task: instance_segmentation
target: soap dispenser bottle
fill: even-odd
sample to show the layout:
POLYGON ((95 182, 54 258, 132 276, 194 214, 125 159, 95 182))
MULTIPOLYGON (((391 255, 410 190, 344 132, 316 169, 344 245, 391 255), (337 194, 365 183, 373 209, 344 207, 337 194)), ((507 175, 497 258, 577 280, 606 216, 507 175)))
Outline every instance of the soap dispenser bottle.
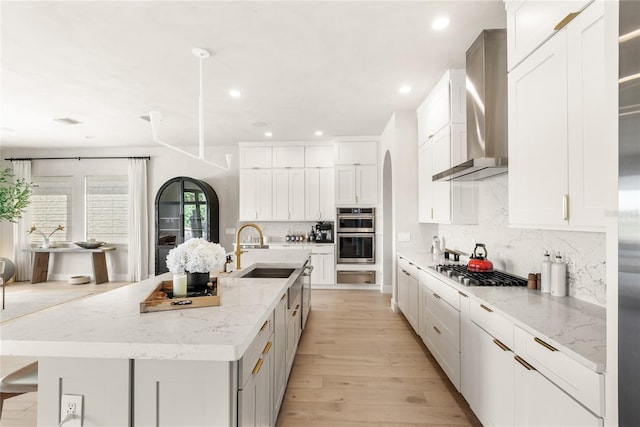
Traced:
POLYGON ((541 293, 550 293, 551 289, 551 260, 548 251, 545 251, 545 254, 543 256, 543 260, 541 266, 541 293))
POLYGON ((567 277, 567 266, 564 262, 559 252, 555 255, 555 262, 551 266, 551 295, 559 297, 563 297, 567 295, 567 285, 566 281, 567 277))

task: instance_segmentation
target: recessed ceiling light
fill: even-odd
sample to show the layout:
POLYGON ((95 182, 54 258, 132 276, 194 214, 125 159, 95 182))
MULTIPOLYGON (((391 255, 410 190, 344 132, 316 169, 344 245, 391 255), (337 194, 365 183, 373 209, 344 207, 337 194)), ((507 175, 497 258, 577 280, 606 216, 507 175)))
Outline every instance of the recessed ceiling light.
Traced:
POLYGON ((68 118, 58 118, 52 119, 56 122, 67 125, 76 125, 81 123, 80 121, 70 118, 66 117, 68 118))
POLYGON ((448 17, 444 16, 440 16, 432 21, 432 25, 431 25, 433 30, 438 31, 442 30, 448 27, 450 23, 450 19, 448 17))
POLYGON ((412 88, 411 87, 407 85, 404 85, 399 88, 399 93, 403 94, 407 94, 411 92, 412 88))
POLYGON ((229 92, 229 95, 232 97, 237 98, 241 96, 241 92, 239 90, 235 89, 231 89, 229 92))
POLYGON ((273 136, 272 132, 266 132, 263 134, 267 137, 271 137, 273 136))
POLYGON ((315 132, 315 136, 322 136, 323 134, 323 132, 319 130, 315 132))

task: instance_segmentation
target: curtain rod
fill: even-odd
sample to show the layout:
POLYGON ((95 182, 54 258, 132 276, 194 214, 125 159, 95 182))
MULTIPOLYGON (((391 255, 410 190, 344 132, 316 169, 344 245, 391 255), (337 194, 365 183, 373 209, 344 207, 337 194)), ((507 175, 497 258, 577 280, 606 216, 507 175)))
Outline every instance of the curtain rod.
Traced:
POLYGON ((32 157, 22 158, 6 158, 3 160, 10 161, 20 161, 43 160, 85 160, 92 159, 103 160, 126 159, 137 159, 150 160, 150 156, 138 157, 103 157, 99 156, 95 157, 84 157, 81 156, 77 157, 36 157, 30 158, 32 157))

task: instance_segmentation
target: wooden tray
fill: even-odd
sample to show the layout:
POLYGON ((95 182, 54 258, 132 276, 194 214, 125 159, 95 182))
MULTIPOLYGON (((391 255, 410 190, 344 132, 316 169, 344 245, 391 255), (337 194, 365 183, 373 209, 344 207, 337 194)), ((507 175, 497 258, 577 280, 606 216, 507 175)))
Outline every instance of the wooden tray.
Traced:
POLYGON ((155 289, 147 297, 144 301, 140 302, 140 313, 174 310, 202 307, 216 306, 220 306, 220 297, 218 281, 215 277, 210 280, 214 285, 212 295, 189 296, 182 298, 172 298, 172 291, 173 285, 172 281, 161 281, 155 289))

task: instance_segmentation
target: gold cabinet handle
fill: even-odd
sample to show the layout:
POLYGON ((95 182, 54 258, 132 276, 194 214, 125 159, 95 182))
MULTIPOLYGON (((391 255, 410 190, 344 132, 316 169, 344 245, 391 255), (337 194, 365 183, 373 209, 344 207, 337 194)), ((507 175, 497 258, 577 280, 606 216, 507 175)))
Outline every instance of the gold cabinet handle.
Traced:
POLYGON ((439 334, 441 334, 441 331, 435 326, 433 326, 433 329, 439 334))
POLYGON ((430 134, 432 135, 428 135, 427 139, 430 139, 434 137, 434 134, 430 134))
POLYGON ((514 355, 514 359, 529 371, 536 370, 533 366, 528 363, 523 359, 520 357, 516 355, 515 357, 514 355))
POLYGON ((480 307, 484 309, 485 311, 489 312, 493 312, 493 310, 482 304, 480 304, 480 307))
POLYGON ((284 300, 285 299, 287 294, 286 293, 282 295, 281 300, 284 300))
POLYGON ((504 351, 510 351, 512 350, 500 341, 498 339, 494 339, 493 342, 504 351))
POLYGON ((297 314, 297 310, 293 312, 292 317, 295 317, 297 314))
POLYGON ((261 326, 260 332, 263 332, 267 326, 268 325, 268 321, 269 320, 265 321, 262 327, 261 326))
POLYGON ((551 351, 558 351, 556 348, 547 343, 536 337, 534 337, 534 341, 551 351))
POLYGON ((433 296, 437 299, 441 299, 441 298, 438 294, 434 293, 433 292, 433 296))
POLYGON ((561 29, 565 26, 577 16, 580 12, 571 12, 560 21, 558 22, 554 28, 554 31, 557 31, 561 29))
POLYGON ((270 350, 271 346, 272 348, 272 343, 270 340, 266 345, 262 353, 266 355, 270 350))
POLYGON ((458 293, 463 297, 467 298, 469 297, 465 294, 459 291, 458 293))
POLYGON ((569 218, 569 196, 568 194, 564 194, 562 198, 563 219, 563 220, 568 222, 569 218))
POLYGON ((300 308, 300 306, 298 303, 295 308, 296 310, 300 308))
POLYGON ((254 368, 252 372, 252 374, 258 374, 263 364, 263 358, 259 359, 254 368))

